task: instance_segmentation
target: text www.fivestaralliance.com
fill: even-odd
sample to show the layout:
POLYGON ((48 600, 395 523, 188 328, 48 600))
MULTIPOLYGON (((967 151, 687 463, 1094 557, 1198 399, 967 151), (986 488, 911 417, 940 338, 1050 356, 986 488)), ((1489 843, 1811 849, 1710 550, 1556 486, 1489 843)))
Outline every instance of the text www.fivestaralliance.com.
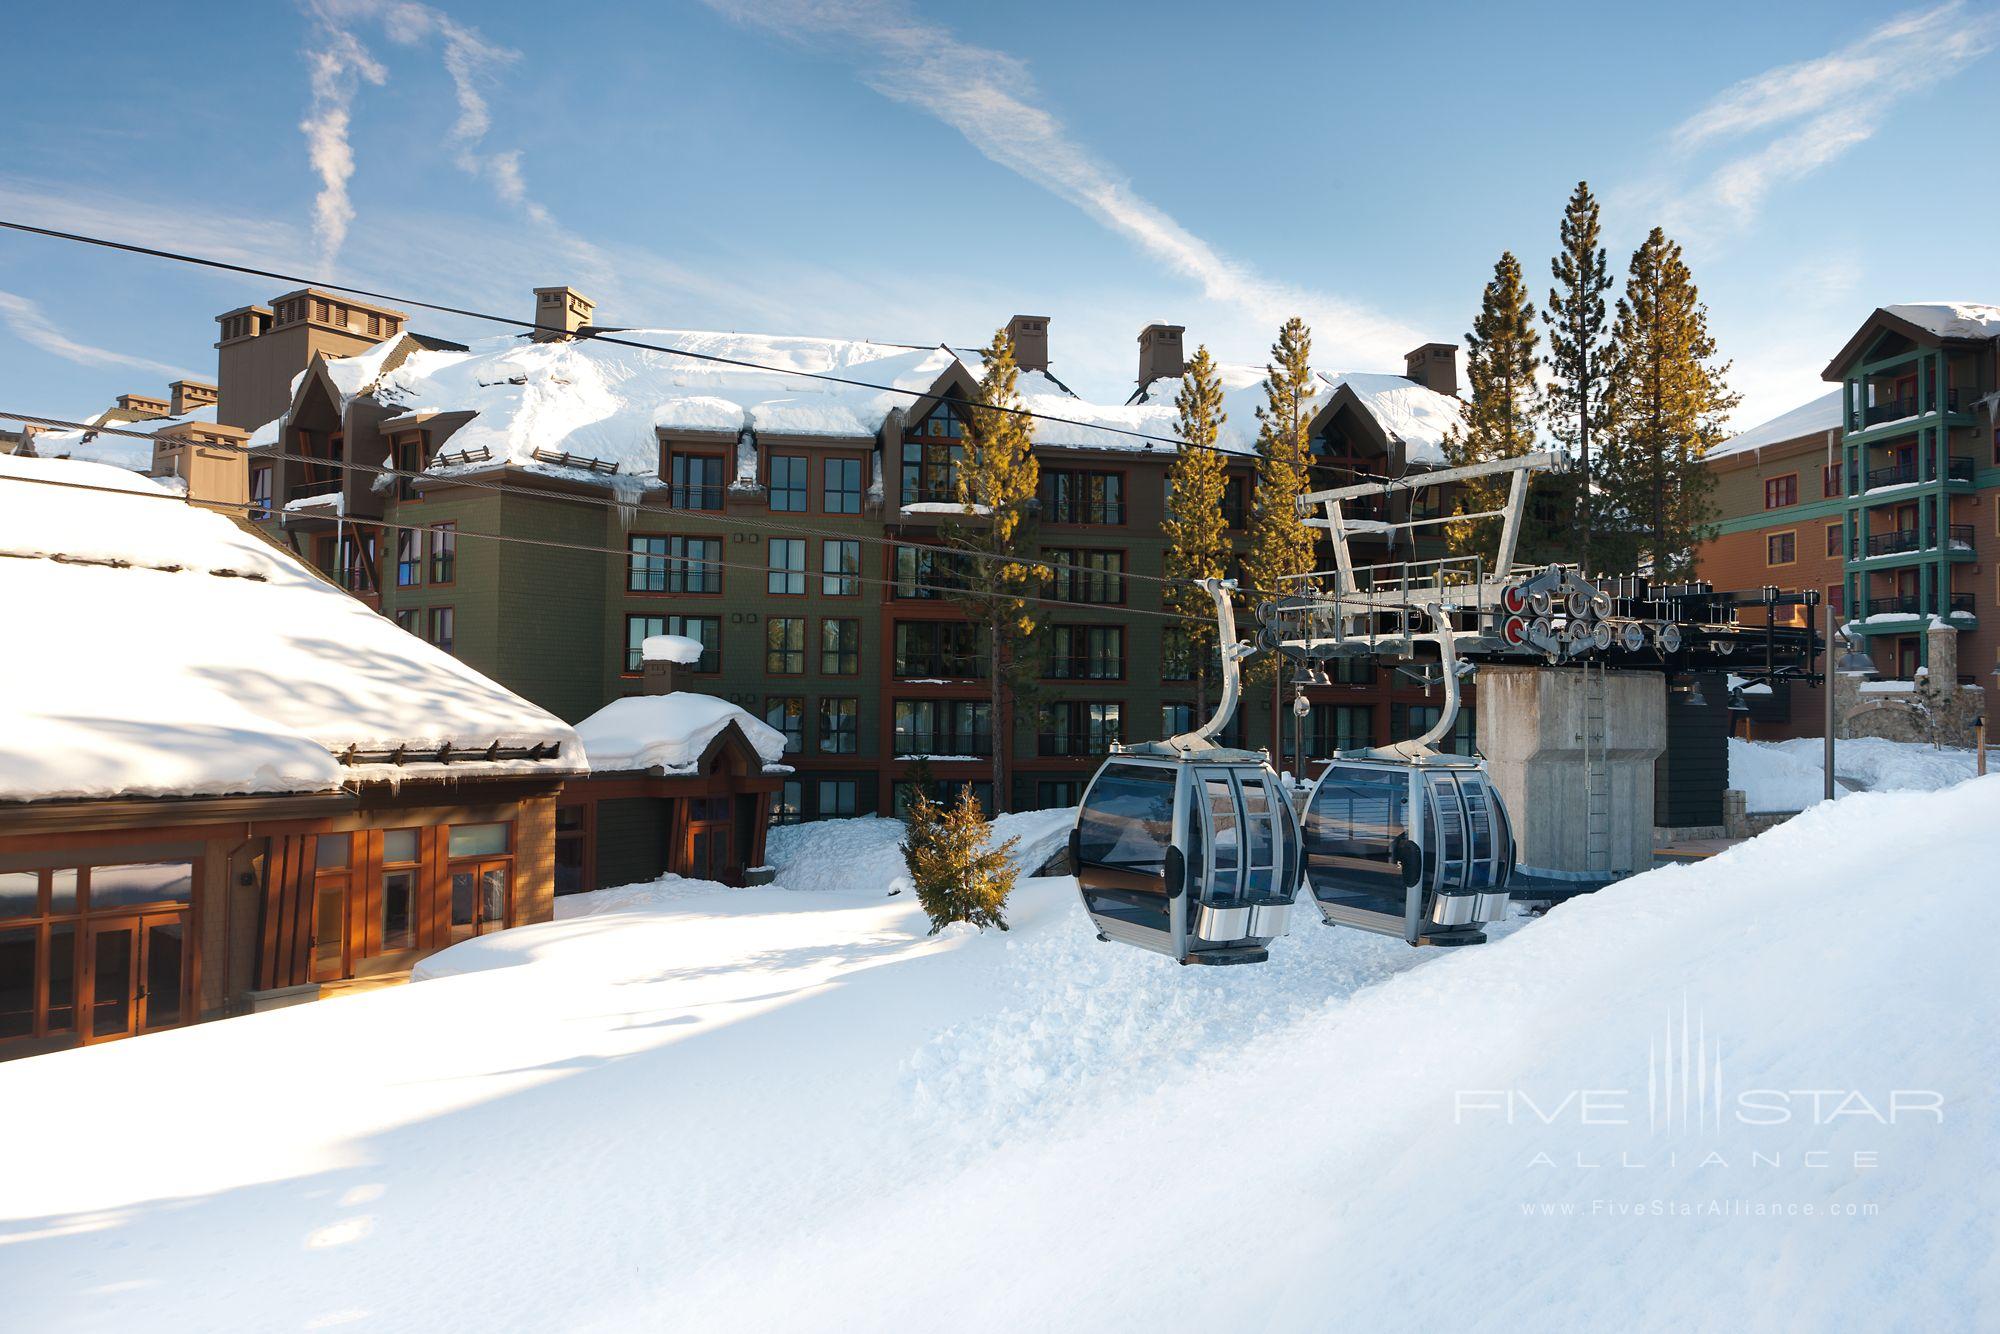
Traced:
POLYGON ((1817 1218, 1827 1219, 1873 1217, 1879 1214, 1880 1205, 1872 1202, 1829 1203, 1710 1197, 1692 1200, 1665 1199, 1568 1201, 1522 1202, 1519 1207, 1523 1217, 1572 1218, 1817 1218))

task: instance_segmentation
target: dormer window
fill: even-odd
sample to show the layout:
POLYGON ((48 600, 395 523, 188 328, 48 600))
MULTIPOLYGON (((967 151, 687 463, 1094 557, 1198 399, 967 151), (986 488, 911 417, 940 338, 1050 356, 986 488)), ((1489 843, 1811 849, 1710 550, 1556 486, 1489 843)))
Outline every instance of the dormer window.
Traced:
POLYGON ((957 470, 965 455, 961 441, 965 434, 965 422, 958 409, 951 402, 943 402, 906 434, 902 445, 901 468, 901 504, 955 502, 957 470))

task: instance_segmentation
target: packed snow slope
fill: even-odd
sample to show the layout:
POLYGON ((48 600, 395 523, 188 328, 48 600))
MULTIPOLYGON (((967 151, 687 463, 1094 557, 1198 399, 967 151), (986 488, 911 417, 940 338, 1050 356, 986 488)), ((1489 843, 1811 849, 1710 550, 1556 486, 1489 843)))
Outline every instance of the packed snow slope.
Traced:
MULTIPOLYGON (((1854 791, 1933 791, 1959 783, 1975 775, 1976 763, 1973 751, 1876 738, 1856 738, 1835 743, 1836 799, 1854 791)), ((1750 812, 1785 812, 1802 810, 1824 800, 1824 739, 1807 737, 1775 742, 1749 742, 1735 737, 1728 740, 1729 786, 1744 791, 1750 812)))
MULTIPOLYGON (((1066 878, 1022 882, 1009 931, 927 933, 894 862, 895 821, 854 821, 774 832, 772 854, 790 888, 737 891, 678 881, 591 896, 575 914, 440 955, 437 981, 0 1066, 14 1144, 90 1148, 13 1154, 0 1195, 0 1279, 14 1328, 893 1330, 2000 1328, 1989 946, 1982 931, 2000 846, 2000 775, 1933 794, 1861 794, 1816 809, 1707 863, 1652 872, 1453 953, 1302 923, 1262 967, 1204 970, 1095 942, 1066 878)), ((1008 831, 1059 842, 1062 817, 1016 817, 1008 831)))

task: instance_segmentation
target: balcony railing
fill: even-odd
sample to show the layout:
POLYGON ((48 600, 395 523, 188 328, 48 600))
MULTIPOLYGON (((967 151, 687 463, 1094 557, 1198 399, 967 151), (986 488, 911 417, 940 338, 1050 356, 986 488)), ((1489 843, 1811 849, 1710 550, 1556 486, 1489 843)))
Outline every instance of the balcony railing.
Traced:
POLYGON ((1970 593, 1954 593, 1949 596, 1947 609, 1949 614, 1963 614, 1970 615, 1975 614, 1975 596, 1970 593))
POLYGON ((669 490, 669 502, 671 507, 677 509, 720 510, 724 508, 725 489, 722 485, 672 484, 669 490))
POLYGON ((1868 609, 1870 616, 1885 615, 1917 616, 1923 613, 1922 600, 1918 595, 1892 595, 1869 599, 1868 609))
POLYGON ((1952 547, 1970 549, 1973 545, 1975 538, 1974 526, 1969 524, 1952 524, 1947 527, 1947 540, 1952 547))
MULTIPOLYGON (((1865 406, 1863 410, 1863 428, 1869 428, 1879 424, 1917 416, 1921 410, 1921 400, 1914 396, 1902 396, 1865 406)), ((1945 391, 1945 411, 1952 412, 1969 411, 1971 402, 1979 396, 1974 390, 1951 387, 1945 391)))
POLYGON ((1947 460, 1947 476, 1949 480, 1973 482, 1977 460, 1971 457, 1955 456, 1947 460))
POLYGON ((989 756, 992 752, 992 740, 990 732, 945 733, 897 728, 894 734, 894 754, 900 758, 918 756, 989 756))
POLYGON ((1891 465, 1883 468, 1871 469, 1867 475, 1867 487, 1871 490, 1883 487, 1913 483, 1918 480, 1917 464, 1913 460, 1891 465))
MULTIPOLYGON (((1930 549, 1939 545, 1936 529, 1924 531, 1908 528, 1868 536, 1865 546, 1865 556, 1871 558, 1930 549)), ((1945 540, 1952 549, 1972 550, 1975 537, 1974 525, 1952 524, 1945 528, 1945 540)), ((1850 544, 1850 556, 1859 556, 1864 549, 1860 543, 1850 544)))
POLYGON ((343 489, 344 478, 336 477, 328 480, 301 483, 287 487, 286 497, 288 501, 293 501, 338 493, 343 489))

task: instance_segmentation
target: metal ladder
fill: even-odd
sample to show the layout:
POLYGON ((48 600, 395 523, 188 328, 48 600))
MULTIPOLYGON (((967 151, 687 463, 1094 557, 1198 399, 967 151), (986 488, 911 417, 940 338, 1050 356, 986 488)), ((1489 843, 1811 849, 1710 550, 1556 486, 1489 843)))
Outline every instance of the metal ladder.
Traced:
POLYGON ((1608 876, 1611 872, 1610 808, 1611 800, 1607 729, 1607 693, 1606 668, 1587 659, 1584 663, 1584 723, 1583 748, 1585 768, 1586 866, 1594 874, 1608 876))

